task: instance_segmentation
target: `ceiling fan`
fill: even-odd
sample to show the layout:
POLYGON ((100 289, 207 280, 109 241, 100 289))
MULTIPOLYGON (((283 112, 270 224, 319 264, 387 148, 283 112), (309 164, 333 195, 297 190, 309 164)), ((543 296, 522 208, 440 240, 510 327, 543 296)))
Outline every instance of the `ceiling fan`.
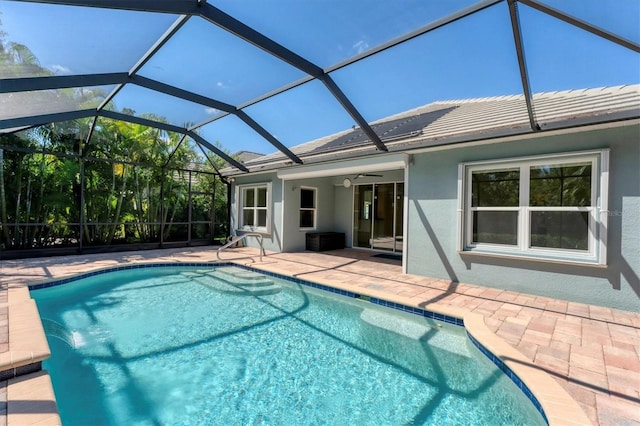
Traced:
MULTIPOLYGON (((382 177, 384 176, 379 174, 361 173, 357 173, 353 179, 353 180, 357 180, 358 178, 365 177, 382 177)), ((347 178, 345 178, 343 182, 343 187, 348 188, 352 185, 351 179, 347 178)))
POLYGON ((359 173, 354 177, 354 181, 355 180, 361 177, 383 177, 383 175, 377 174, 363 173, 359 173))

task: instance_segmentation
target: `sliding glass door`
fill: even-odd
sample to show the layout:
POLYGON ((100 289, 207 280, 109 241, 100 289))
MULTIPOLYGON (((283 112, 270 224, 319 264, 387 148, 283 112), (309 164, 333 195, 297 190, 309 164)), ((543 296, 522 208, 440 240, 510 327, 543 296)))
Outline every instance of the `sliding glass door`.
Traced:
POLYGON ((372 222, 373 200, 373 185, 356 185, 354 188, 354 220, 353 243, 353 247, 370 247, 372 238, 372 222))
POLYGON ((354 190, 354 223, 353 246, 396 252, 402 251, 403 207, 404 187, 403 183, 384 183, 382 184, 375 184, 355 185, 354 190))

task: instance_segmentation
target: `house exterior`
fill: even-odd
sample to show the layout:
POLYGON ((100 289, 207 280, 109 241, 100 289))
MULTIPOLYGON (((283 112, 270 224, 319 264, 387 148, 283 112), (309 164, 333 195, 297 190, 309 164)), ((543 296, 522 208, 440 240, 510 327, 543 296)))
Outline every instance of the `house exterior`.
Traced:
POLYGON ((400 254, 404 272, 633 311, 640 311, 640 85, 635 85, 534 94, 536 131, 532 131, 523 95, 437 102, 371 124, 388 148, 388 152, 378 151, 357 127, 291 149, 305 164, 295 166, 281 152, 245 161, 249 174, 230 169, 222 171, 232 183, 231 224, 236 234, 250 231, 263 233, 265 249, 280 252, 305 251, 307 232, 344 232, 346 247, 400 254))

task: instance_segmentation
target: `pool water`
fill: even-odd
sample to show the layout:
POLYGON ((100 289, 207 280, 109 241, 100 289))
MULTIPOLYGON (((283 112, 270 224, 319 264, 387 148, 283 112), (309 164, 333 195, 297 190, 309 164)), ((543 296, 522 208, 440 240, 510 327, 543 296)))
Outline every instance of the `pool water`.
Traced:
POLYGON ((446 324, 276 278, 262 276, 233 267, 214 268, 152 268, 113 272, 31 292, 38 306, 53 355, 43 366, 50 371, 63 425, 315 425, 398 425, 403 424, 514 425, 545 424, 544 419, 521 391, 468 340, 463 327, 446 324))

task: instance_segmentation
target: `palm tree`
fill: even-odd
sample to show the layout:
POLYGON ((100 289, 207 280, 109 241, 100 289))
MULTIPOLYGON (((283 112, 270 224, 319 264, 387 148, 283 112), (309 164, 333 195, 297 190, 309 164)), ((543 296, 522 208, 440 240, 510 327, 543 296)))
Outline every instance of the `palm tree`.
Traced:
MULTIPOLYGON (((139 240, 152 240, 164 233, 167 237, 175 221, 188 221, 189 185, 197 186, 199 191, 213 194, 217 179, 209 180, 206 173, 185 173, 180 170, 191 169, 198 159, 197 147, 181 142, 180 135, 131 123, 101 119, 95 129, 89 145, 85 146, 91 118, 43 126, 16 136, 0 136, 4 150, 0 150, 0 224, 4 248, 46 243, 53 224, 57 224, 56 232, 69 232, 69 227, 64 224, 79 222, 81 216, 86 219, 82 222, 86 243, 111 243, 120 237, 133 237, 139 240), (13 137, 11 144, 28 146, 31 152, 7 150, 9 137, 13 137), (85 186, 81 188, 80 169, 84 165, 85 186), (167 225, 162 229, 149 224, 162 223, 167 225), (84 190, 85 203, 81 207, 81 196, 84 190), (111 223, 107 227, 90 223, 111 223), (45 224, 40 226, 26 225, 34 223, 45 224), (7 226, 10 221, 16 225, 7 226)), ((53 72, 41 66, 37 57, 26 45, 8 39, 0 23, 0 77, 37 76, 53 75, 53 72)), ((49 93, 22 93, 25 108, 29 107, 29 96, 41 97, 56 96, 58 101, 67 102, 71 108, 87 108, 95 106, 104 100, 106 93, 94 88, 68 88, 49 93)), ((142 115, 154 121, 166 122, 165 118, 149 115, 142 115)), ((131 110, 122 109, 123 113, 134 114, 131 110)), ((207 206, 207 201, 200 201, 198 205, 207 206)), ((199 171, 206 171, 199 165, 199 171)))

